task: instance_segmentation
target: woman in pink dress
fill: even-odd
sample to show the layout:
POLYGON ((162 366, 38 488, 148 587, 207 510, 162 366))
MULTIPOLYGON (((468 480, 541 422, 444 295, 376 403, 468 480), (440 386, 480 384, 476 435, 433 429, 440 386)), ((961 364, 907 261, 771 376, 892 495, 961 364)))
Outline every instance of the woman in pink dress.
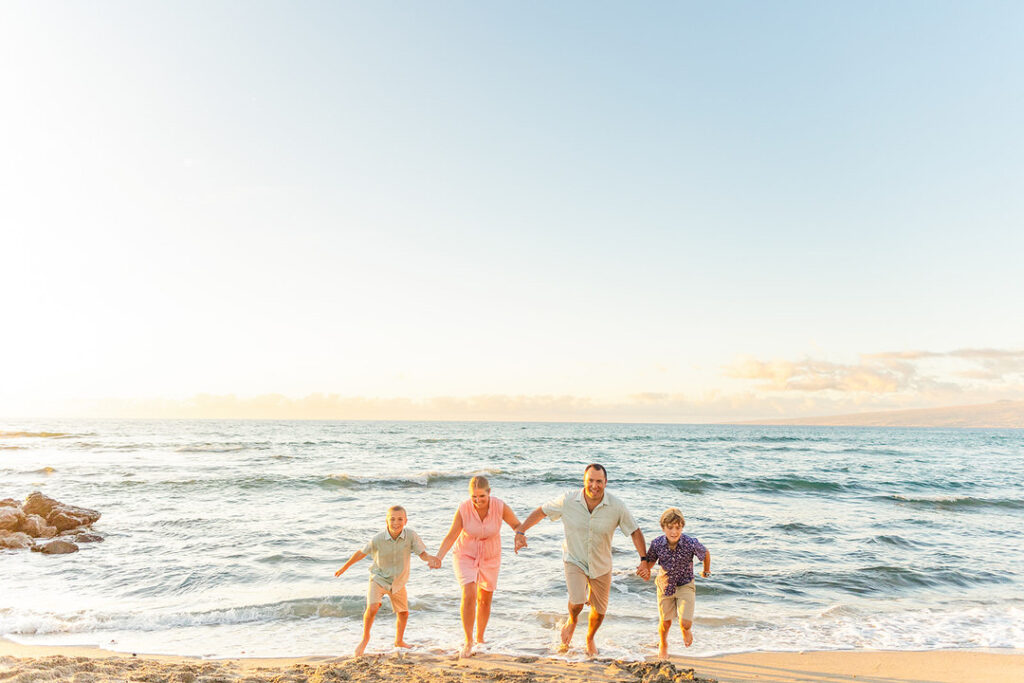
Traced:
POLYGON ((466 641, 459 656, 466 657, 472 655, 474 622, 476 627, 475 643, 484 643, 484 633, 489 619, 492 599, 500 567, 501 551, 500 529, 503 521, 515 529, 519 524, 518 518, 500 499, 491 496, 488 480, 482 476, 474 476, 469 483, 470 498, 462 503, 456 512, 450 529, 440 546, 437 556, 441 560, 454 543, 454 573, 462 588, 461 617, 466 641))

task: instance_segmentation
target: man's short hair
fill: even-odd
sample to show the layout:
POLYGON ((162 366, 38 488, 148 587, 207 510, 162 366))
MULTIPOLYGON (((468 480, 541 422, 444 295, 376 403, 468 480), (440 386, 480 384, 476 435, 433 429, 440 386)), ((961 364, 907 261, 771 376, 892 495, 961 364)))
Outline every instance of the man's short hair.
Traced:
POLYGON ((603 465, 596 463, 592 463, 585 466, 584 474, 591 469, 600 470, 604 475, 607 482, 608 475, 606 469, 603 465))
POLYGON ((393 512, 398 512, 407 513, 405 508, 400 505, 394 505, 389 507, 387 511, 389 514, 393 512))
POLYGON ((678 508, 670 507, 663 512, 659 521, 661 527, 665 527, 672 524, 679 524, 685 527, 685 520, 683 514, 678 508))

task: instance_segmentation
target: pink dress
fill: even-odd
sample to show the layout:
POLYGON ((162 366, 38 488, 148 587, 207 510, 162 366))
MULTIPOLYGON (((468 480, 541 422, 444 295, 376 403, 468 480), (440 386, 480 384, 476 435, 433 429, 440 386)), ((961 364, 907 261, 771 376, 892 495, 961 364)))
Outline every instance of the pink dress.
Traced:
POLYGON ((491 592, 495 590, 500 566, 501 552, 501 542, 500 531, 503 520, 504 502, 492 496, 489 500, 489 508, 486 517, 482 520, 475 509, 471 500, 467 500, 460 505, 459 512, 464 527, 453 546, 454 568, 456 576, 461 586, 475 581, 481 589, 491 592))

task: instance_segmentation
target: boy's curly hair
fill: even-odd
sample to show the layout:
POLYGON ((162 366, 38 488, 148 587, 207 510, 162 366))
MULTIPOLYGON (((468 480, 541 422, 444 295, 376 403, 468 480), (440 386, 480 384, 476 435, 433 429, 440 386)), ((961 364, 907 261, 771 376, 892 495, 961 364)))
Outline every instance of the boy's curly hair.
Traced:
POLYGON ((660 518, 660 526, 665 527, 671 524, 680 524, 685 527, 685 520, 681 511, 675 507, 670 507, 663 512, 660 518))

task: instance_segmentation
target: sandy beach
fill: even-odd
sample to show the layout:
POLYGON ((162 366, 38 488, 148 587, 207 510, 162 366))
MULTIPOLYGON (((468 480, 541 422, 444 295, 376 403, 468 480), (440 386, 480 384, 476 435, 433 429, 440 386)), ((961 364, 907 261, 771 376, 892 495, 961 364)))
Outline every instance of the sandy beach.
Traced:
POLYGON ((133 655, 83 647, 24 646, 0 638, 0 680, 13 683, 41 681, 69 681, 97 683, 131 681, 202 683, 225 682, 270 683, 345 681, 364 683, 411 681, 419 683, 500 681, 504 683, 541 683, 597 681, 611 683, 664 683, 689 680, 734 683, 745 681, 783 682, 828 681, 947 683, 976 680, 991 683, 1024 681, 1024 652, 935 651, 917 652, 858 652, 749 653, 706 658, 671 657, 669 661, 625 662, 598 658, 590 661, 570 662, 558 659, 481 654, 462 661, 455 656, 419 653, 372 655, 360 658, 324 657, 208 660, 186 657, 133 655))

